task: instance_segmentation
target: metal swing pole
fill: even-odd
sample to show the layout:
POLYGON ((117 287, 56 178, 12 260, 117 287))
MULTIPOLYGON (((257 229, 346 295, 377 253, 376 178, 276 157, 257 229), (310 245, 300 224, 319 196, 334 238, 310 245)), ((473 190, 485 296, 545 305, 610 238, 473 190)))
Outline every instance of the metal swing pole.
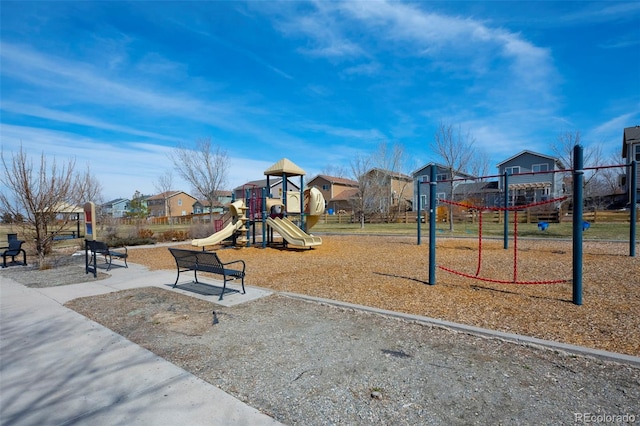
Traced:
POLYGON ((637 202, 638 204, 637 195, 637 161, 633 160, 631 163, 629 169, 630 192, 630 237, 629 256, 635 257, 636 233, 637 209, 637 202))
POLYGON ((435 165, 432 165, 430 171, 430 181, 429 183, 430 187, 429 204, 429 285, 436 285, 436 280, 435 272, 436 264, 436 183, 436 169, 435 165))
POLYGON ((417 245, 421 245, 421 196, 420 187, 421 183, 419 180, 417 183, 417 204, 416 202, 417 210, 417 245))
POLYGON ((583 149, 581 145, 575 145, 573 151, 574 162, 573 167, 573 262, 573 303, 577 305, 582 305, 582 272, 583 266, 582 262, 583 258, 583 183, 584 179, 583 160, 583 149))

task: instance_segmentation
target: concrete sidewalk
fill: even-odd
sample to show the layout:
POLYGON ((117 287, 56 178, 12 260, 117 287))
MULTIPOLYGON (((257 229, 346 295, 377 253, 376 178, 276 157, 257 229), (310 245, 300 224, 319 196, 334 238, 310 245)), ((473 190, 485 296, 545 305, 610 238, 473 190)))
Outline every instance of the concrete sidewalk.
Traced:
MULTIPOLYGON (((127 269, 115 268, 108 272, 112 275, 109 279, 74 285, 32 289, 0 275, 0 424, 39 425, 97 424, 104 425, 278 425, 276 421, 204 381, 77 313, 62 306, 66 301, 79 297, 95 295, 123 289, 154 285, 170 288, 176 274, 169 271, 150 272, 137 264, 127 269)), ((225 294, 224 305, 232 305, 269 294, 263 290, 247 287, 247 295, 225 294)), ((195 296, 217 303, 217 296, 195 296)))

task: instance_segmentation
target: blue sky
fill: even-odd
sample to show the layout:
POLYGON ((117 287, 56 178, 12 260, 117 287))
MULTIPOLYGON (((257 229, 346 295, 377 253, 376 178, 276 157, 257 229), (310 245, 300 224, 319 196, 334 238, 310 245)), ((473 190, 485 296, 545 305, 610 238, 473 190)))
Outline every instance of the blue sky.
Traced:
MULTIPOLYGON (((176 145, 208 137, 228 151, 230 162, 229 188, 263 177, 264 170, 285 156, 304 169, 309 179, 329 167, 348 167, 355 155, 375 152, 381 142, 402 144, 408 156, 407 173, 438 158, 428 149, 439 122, 458 125, 472 133, 478 149, 488 153, 492 167, 526 148, 552 156, 551 146, 561 133, 580 131, 585 145, 600 144, 606 154, 620 152, 623 128, 640 124, 640 2, 595 1, 383 2, 370 1, 348 2, 203 2, 73 2, 1 1, 0 56, 0 142, 5 155, 22 146, 35 157, 43 153, 62 161, 72 156, 81 170, 88 162, 95 176, 104 181, 104 198, 129 197, 136 191, 155 194, 157 178, 172 168, 168 155, 176 145)), ((192 190, 174 174, 175 189, 192 190)))

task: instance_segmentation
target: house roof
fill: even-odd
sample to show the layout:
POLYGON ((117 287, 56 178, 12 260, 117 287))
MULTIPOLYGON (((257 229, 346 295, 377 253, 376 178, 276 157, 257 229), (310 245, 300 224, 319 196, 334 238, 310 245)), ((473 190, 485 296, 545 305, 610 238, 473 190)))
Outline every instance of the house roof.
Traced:
POLYGON ((411 176, 398 172, 396 172, 379 168, 372 168, 365 173, 367 174, 371 174, 369 173, 377 172, 381 173, 385 175, 389 175, 393 178, 398 179, 411 181, 412 180, 411 176))
POLYGON ((286 158, 283 158, 277 162, 266 170, 265 169, 264 175, 269 176, 281 176, 285 174, 289 176, 303 176, 306 174, 304 170, 291 161, 286 158))
POLYGON ((316 179, 320 178, 325 180, 331 183, 331 184, 335 184, 347 186, 357 186, 358 182, 350 179, 320 174, 309 180, 309 183, 313 182, 316 179))
POLYGON ((539 153, 528 150, 524 150, 519 153, 497 164, 498 169, 502 164, 504 164, 516 158, 525 154, 528 154, 533 155, 551 160, 553 160, 560 169, 564 169, 565 168, 559 158, 539 153))
POLYGON ((499 188, 498 181, 483 181, 485 182, 480 182, 460 183, 457 187, 456 192, 461 193, 477 193, 498 192, 499 188))
POLYGON ((636 125, 637 126, 625 128, 623 132, 622 158, 627 158, 627 146, 630 144, 635 144, 640 143, 640 126, 636 125))
MULTIPOLYGON (((417 169, 411 173, 413 177, 414 176, 426 168, 432 166, 436 166, 436 170, 441 169, 447 171, 449 170, 449 167, 440 163, 430 162, 417 169)), ((459 171, 454 171, 454 175, 467 178, 475 178, 476 176, 463 172, 459 171)))
POLYGON ((161 193, 153 195, 147 198, 147 200, 153 200, 160 199, 165 200, 163 199, 170 198, 180 192, 178 191, 166 191, 161 193))
POLYGON ((76 206, 63 201, 55 204, 49 207, 44 209, 43 211, 55 213, 81 213, 84 211, 82 207, 76 206))
POLYGON ((129 201, 129 200, 122 198, 117 198, 103 204, 103 206, 111 206, 125 202, 125 203, 129 201))
POLYGON ((183 191, 164 191, 166 192, 159 193, 147 198, 147 200, 154 200, 158 199, 162 200, 166 199, 171 198, 180 194, 183 194, 187 196, 196 199, 193 196, 183 191))
MULTIPOLYGON (((211 204, 208 200, 202 199, 198 199, 200 200, 197 200, 191 205, 196 206, 194 205, 199 204, 203 207, 207 207, 211 206, 211 204)), ((215 200, 213 204, 214 207, 219 207, 224 206, 224 204, 217 200, 215 200)))

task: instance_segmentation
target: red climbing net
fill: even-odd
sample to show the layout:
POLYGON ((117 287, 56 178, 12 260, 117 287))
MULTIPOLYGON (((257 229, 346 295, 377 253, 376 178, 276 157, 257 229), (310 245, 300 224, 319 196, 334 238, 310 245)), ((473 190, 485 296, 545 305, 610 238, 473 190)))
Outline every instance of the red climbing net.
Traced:
POLYGON ((486 207, 474 205, 467 203, 462 203, 441 199, 440 201, 444 203, 458 206, 478 211, 479 215, 478 257, 476 273, 474 275, 455 270, 438 265, 438 269, 461 276, 486 282, 505 284, 521 284, 525 285, 542 284, 555 284, 568 282, 568 279, 556 280, 530 281, 518 281, 518 249, 517 245, 518 239, 518 211, 541 205, 562 201, 568 198, 566 196, 520 206, 502 207, 486 207), (482 264, 482 211, 514 211, 514 229, 513 280, 505 280, 493 279, 480 276, 482 264))

